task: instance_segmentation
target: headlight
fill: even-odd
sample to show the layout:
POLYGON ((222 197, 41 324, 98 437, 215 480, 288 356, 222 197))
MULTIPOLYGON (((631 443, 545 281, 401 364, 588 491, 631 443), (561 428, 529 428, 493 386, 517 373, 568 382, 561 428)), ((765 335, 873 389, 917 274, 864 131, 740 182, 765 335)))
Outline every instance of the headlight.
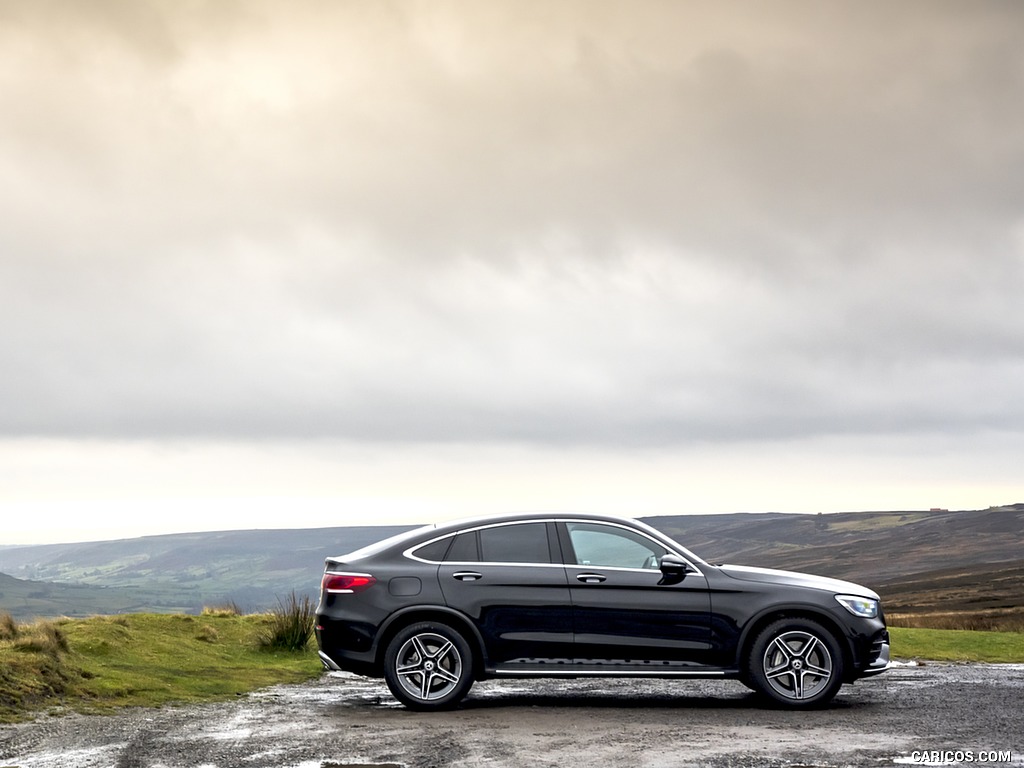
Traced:
POLYGON ((876 618, 878 615, 878 601, 873 599, 849 595, 836 595, 835 599, 853 615, 864 618, 876 618))

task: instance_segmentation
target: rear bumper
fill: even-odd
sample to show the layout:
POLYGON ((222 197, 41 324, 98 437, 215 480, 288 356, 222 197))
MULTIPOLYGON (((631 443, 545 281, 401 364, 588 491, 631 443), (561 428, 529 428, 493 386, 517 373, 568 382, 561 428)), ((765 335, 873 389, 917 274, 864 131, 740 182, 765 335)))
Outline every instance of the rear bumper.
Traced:
POLYGON ((319 651, 319 657, 325 669, 329 671, 342 671, 342 668, 330 658, 327 654, 322 651, 319 651))
POLYGON ((318 645, 318 654, 323 667, 329 671, 345 671, 375 677, 381 674, 376 668, 372 651, 352 650, 352 644, 363 645, 358 639, 356 643, 352 643, 353 637, 346 625, 328 621, 321 618, 316 625, 315 634, 318 645))

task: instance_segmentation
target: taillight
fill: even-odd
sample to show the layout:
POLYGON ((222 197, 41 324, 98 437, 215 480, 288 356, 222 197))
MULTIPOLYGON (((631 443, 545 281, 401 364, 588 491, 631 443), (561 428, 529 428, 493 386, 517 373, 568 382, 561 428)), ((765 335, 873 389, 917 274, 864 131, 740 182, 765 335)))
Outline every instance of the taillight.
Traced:
POLYGON ((336 573, 326 572, 322 580, 322 589, 328 594, 349 594, 362 591, 373 585, 377 581, 373 576, 366 574, 336 573))

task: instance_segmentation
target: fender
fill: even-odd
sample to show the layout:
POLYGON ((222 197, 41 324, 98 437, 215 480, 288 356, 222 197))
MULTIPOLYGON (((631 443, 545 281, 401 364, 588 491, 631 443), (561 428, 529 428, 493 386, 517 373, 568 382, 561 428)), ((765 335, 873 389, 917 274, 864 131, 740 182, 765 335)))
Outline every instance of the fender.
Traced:
POLYGON ((370 652, 373 658, 379 658, 380 649, 379 645, 382 637, 388 637, 391 633, 391 628, 397 623, 406 623, 405 619, 411 615, 421 614, 446 615, 455 619, 455 627, 468 627, 473 634, 469 639, 481 656, 480 662, 482 670, 486 665, 486 648, 481 634, 471 619, 464 614, 445 605, 429 604, 404 607, 390 615, 382 624, 373 641, 370 652))
POLYGON ((745 624, 739 635, 734 656, 734 661, 738 669, 744 669, 743 651, 753 641, 752 632, 755 627, 764 627, 770 621, 763 621, 766 617, 775 616, 797 615, 817 620, 821 622, 825 628, 830 630, 848 658, 853 654, 852 640, 841 627, 841 623, 836 621, 834 617, 817 605, 804 603, 787 603, 768 606, 752 616, 745 624))

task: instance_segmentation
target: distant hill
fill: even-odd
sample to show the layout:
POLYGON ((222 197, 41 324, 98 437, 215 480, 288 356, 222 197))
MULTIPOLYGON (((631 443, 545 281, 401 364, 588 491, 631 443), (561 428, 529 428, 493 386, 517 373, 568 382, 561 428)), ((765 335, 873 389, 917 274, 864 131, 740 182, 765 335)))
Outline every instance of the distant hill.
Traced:
POLYGON ((849 580, 872 587, 881 594, 889 613, 925 613, 939 611, 980 611, 1023 607, 1024 599, 1024 503, 973 511, 914 511, 845 513, 822 515, 797 515, 780 513, 648 518, 647 522, 679 541, 706 560, 803 571, 849 580))
MULTIPOLYGON (((974 511, 938 511, 868 512, 816 515, 765 513, 645 518, 648 523, 672 536, 705 560, 805 571, 860 582, 881 592, 888 611, 904 613, 1022 608, 1024 601, 1024 503, 974 511)), ((196 613, 204 606, 232 601, 244 610, 265 610, 290 593, 316 594, 325 557, 350 551, 408 529, 397 525, 293 530, 257 530, 180 534, 100 542, 0 548, 0 585, 0 610, 22 617, 143 611, 196 613)))
MULTIPOLYGON (((81 584, 69 584, 24 580, 0 573, 0 611, 5 611, 20 619, 41 616, 59 616, 66 615, 85 616, 150 610, 149 596, 131 589, 81 584)), ((165 605, 164 610, 169 611, 174 610, 173 605, 165 605)), ((181 605, 178 610, 186 610, 187 606, 181 605)))
POLYGON ((350 551, 406 530, 403 526, 365 526, 357 527, 287 530, 254 530, 177 534, 98 542, 28 546, 0 550, 0 572, 24 581, 19 586, 6 582, 0 584, 0 609, 20 618, 45 615, 85 616, 100 613, 134 612, 144 610, 159 612, 198 612, 205 606, 232 601, 244 610, 266 610, 291 593, 314 595, 318 589, 325 557, 350 551), (42 602, 37 596, 49 587, 51 598, 42 602), (75 591, 61 590, 73 584, 75 591))

